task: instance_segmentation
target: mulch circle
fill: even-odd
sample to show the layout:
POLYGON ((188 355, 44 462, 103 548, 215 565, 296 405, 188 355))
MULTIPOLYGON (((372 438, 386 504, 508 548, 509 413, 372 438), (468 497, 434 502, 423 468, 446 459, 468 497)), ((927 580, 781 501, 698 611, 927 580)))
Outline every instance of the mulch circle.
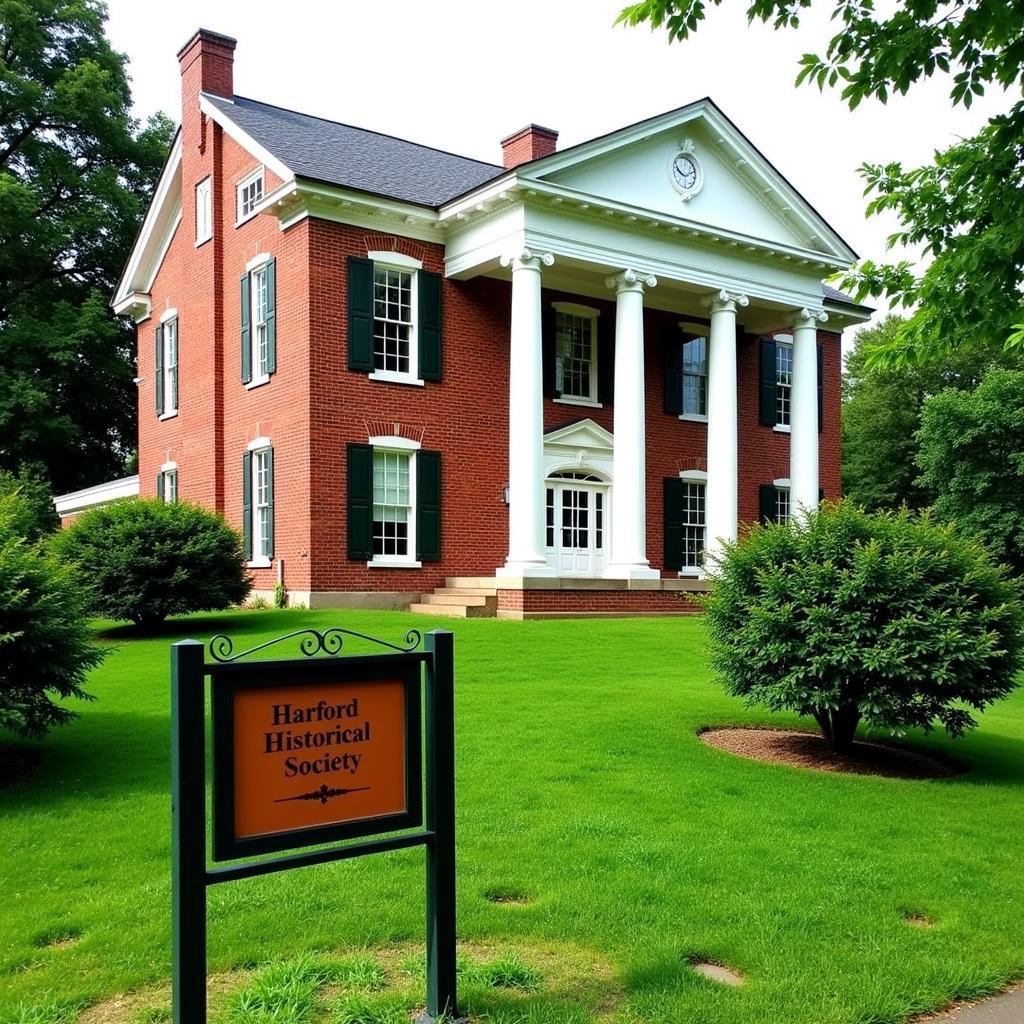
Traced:
POLYGON ((966 770, 964 766, 908 748, 877 742, 856 742, 850 754, 838 754, 831 752, 821 734, 800 731, 750 727, 705 728, 698 734, 704 743, 740 756, 769 763, 779 763, 822 771, 920 780, 949 778, 961 774, 966 770))

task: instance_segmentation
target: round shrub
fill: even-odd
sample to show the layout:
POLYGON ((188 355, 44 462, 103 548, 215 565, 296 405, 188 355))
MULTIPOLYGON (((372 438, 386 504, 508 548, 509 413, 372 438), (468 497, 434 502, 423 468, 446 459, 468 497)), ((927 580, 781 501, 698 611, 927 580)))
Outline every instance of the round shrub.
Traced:
POLYGON ((18 534, 33 542, 54 531, 61 525, 55 509, 52 492, 46 480, 40 472, 29 470, 16 474, 0 468, 0 496, 16 493, 23 499, 11 506, 8 514, 16 517, 13 526, 18 534))
POLYGON ((76 714, 53 699, 74 698, 89 699, 83 688, 87 672, 101 662, 104 653, 93 644, 87 622, 85 596, 73 570, 21 536, 22 525, 33 512, 24 498, 17 494, 0 495, 0 727, 28 737, 41 737, 53 726, 67 723, 76 714))
POLYGON ((113 619, 127 619, 149 629, 169 615, 220 609, 245 600, 252 584, 245 570, 241 538, 220 516, 189 503, 164 503, 159 500, 125 499, 88 511, 53 540, 53 550, 62 558, 75 563, 92 593, 92 612, 113 619))
POLYGON ((714 587, 706 602, 712 664, 731 693, 773 710, 789 710, 814 718, 834 752, 850 750, 859 723, 898 730, 916 726, 928 732, 938 721, 954 738, 976 724, 968 709, 980 710, 1012 691, 1022 660, 1020 585, 978 543, 932 521, 927 513, 895 512, 869 513, 849 502, 827 503, 800 522, 754 527, 744 540, 728 546, 714 573, 714 587))

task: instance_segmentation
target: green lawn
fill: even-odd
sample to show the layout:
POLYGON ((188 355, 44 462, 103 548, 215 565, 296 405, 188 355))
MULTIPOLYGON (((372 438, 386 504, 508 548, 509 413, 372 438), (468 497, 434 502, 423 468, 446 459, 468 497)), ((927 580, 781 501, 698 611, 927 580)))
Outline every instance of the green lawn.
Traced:
MULTIPOLYGON (((915 782, 829 775, 747 761, 701 745, 695 734, 702 725, 770 720, 724 695, 706 670, 700 619, 509 623, 483 619, 456 623, 459 832, 459 932, 479 974, 506 960, 544 978, 536 992, 514 984, 470 1000, 494 1020, 676 1022, 703 1024, 882 1024, 996 988, 1024 971, 1024 691, 994 707, 968 739, 914 738, 923 746, 957 754, 971 770, 953 781, 915 782), (725 963, 747 976, 746 985, 731 989, 697 975, 688 964, 695 954, 725 963), (906 923, 905 914, 924 914, 936 923, 928 930, 906 923), (524 897, 526 904, 488 900, 496 893, 524 897)), ((0 790, 0 1021, 61 1021, 59 1006, 87 1004, 164 983, 169 975, 169 755, 168 642, 188 635, 203 639, 223 629, 254 642, 306 625, 341 625, 391 638, 446 623, 397 613, 286 612, 233 613, 183 621, 157 639, 134 641, 126 629, 106 635, 117 647, 89 683, 97 701, 42 745, 42 762, 29 779, 0 790)), ((409 850, 219 886, 210 890, 210 968, 217 972, 312 954, 344 974, 356 953, 372 955, 357 971, 403 974, 392 966, 423 938, 422 850, 409 850)), ((348 1010, 275 1017, 250 993, 236 998, 228 1015, 239 1022, 386 1019, 386 1012, 348 1010)), ((401 995, 376 996, 396 1019, 402 1017, 401 995)), ((246 982, 253 989, 278 983, 265 975, 246 982)), ((279 969, 309 975, 309 960, 279 969)), ((126 1019, 164 1020, 159 1012, 126 1019)), ((472 993, 488 988, 467 976, 472 993)))

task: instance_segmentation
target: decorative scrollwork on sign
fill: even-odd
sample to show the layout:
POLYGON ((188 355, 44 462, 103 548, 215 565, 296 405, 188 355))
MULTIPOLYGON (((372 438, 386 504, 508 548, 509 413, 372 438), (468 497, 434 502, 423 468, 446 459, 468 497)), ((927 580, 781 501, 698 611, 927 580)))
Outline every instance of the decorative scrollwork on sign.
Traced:
POLYGON ((226 634, 215 635, 209 642, 210 656, 219 663, 232 663, 260 651, 292 639, 299 638, 299 651, 306 657, 313 657, 321 653, 331 656, 342 655, 346 637, 356 637, 400 653, 410 653, 416 650, 422 641, 422 635, 418 629, 410 629, 404 634, 402 646, 376 637, 339 627, 333 627, 323 631, 308 628, 283 635, 238 653, 234 653, 234 643, 226 634))

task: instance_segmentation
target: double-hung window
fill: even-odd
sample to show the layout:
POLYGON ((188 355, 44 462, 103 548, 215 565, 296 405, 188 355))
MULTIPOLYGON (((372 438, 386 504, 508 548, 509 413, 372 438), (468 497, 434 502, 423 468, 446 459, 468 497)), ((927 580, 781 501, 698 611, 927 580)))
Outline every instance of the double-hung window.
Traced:
POLYGON ((178 499, 178 472, 176 463, 169 462, 164 464, 157 475, 156 490, 157 497, 165 503, 175 503, 178 499))
POLYGON ((664 524, 664 568, 677 570, 682 575, 698 575, 703 571, 706 542, 706 472, 694 469, 664 480, 663 504, 664 524))
POLYGON ((212 237, 212 202, 211 179, 208 177, 196 185, 195 191, 196 245, 200 245, 212 237))
POLYGON ((782 427, 789 427, 791 410, 791 396, 793 369, 793 352, 792 345, 776 339, 775 351, 776 363, 776 425, 782 427))
POLYGON ((375 448, 373 454, 373 560, 412 560, 415 552, 414 526, 414 480, 411 470, 414 454, 409 451, 393 451, 375 448))
POLYGON ((759 488, 760 521, 764 523, 776 523, 785 524, 790 521, 792 513, 790 482, 788 478, 775 480, 772 484, 761 484, 759 488))
POLYGON ((373 269, 374 303, 373 365, 375 373, 397 377, 417 377, 416 332, 415 271, 382 265, 375 262, 373 269))
POLYGON ((177 415, 179 400, 179 335, 177 311, 168 309, 157 328, 156 335, 155 379, 156 383, 156 410, 158 417, 167 418, 177 415))
POLYGON ((243 539, 246 556, 252 567, 269 567, 274 551, 274 466, 273 449, 268 438, 262 437, 252 442, 243 456, 243 539))
POLYGON ((260 167, 237 184, 236 188, 237 210, 237 223, 240 224, 253 216, 256 208, 263 197, 264 191, 264 169, 260 167))
POLYGON ((565 303, 554 303, 555 353, 555 390, 561 399, 591 403, 598 403, 598 338, 597 325, 598 311, 565 303))
POLYGON ((251 260, 241 280, 241 311, 242 381, 251 388, 266 383, 276 370, 276 261, 267 254, 262 254, 251 260))
POLYGON ((707 417, 707 383, 708 379, 707 336, 684 331, 682 347, 682 416, 707 417))
POLYGON ((424 386, 426 381, 440 381, 442 377, 442 284, 440 275, 424 269, 421 260, 404 253, 388 251, 368 251, 366 258, 354 256, 348 258, 347 292, 348 346, 347 361, 349 370, 368 374, 369 379, 404 385, 424 386))
POLYGON ((789 522, 791 512, 790 497, 790 491, 788 487, 775 487, 775 521, 779 523, 784 524, 789 522))

